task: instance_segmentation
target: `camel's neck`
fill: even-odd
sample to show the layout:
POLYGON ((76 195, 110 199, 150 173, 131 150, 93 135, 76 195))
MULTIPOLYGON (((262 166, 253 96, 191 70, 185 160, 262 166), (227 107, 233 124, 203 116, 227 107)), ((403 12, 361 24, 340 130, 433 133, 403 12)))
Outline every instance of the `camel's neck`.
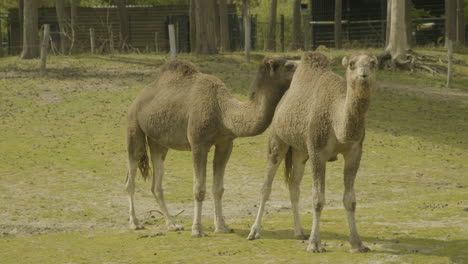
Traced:
MULTIPOLYGON (((359 95, 357 91, 362 91, 362 87, 355 89, 351 86, 357 84, 348 83, 346 98, 344 101, 339 112, 340 114, 335 127, 335 130, 338 140, 343 143, 356 140, 362 137, 364 131, 365 121, 365 116, 370 104, 370 99, 369 95, 365 96, 359 95)), ((369 91, 368 89, 365 90, 369 91)))
POLYGON ((241 102, 231 97, 226 103, 226 107, 224 107, 223 116, 224 124, 227 129, 237 137, 255 136, 265 131, 270 124, 272 120, 275 109, 281 97, 283 92, 287 88, 279 87, 279 84, 264 83, 262 84, 256 84, 264 87, 257 87, 256 92, 252 94, 247 102, 241 102))

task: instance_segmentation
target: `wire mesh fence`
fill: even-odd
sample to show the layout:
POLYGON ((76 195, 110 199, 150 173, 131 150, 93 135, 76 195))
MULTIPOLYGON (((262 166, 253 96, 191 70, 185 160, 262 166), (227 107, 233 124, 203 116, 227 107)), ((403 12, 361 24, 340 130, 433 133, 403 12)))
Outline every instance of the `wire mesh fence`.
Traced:
MULTIPOLYGON (((169 52, 169 45, 168 24, 175 24, 177 52, 190 52, 192 44, 190 40, 190 28, 188 7, 178 6, 155 7, 151 6, 134 6, 128 7, 129 19, 129 34, 126 51, 141 53, 150 52, 169 52)), ((122 38, 120 34, 119 19, 116 7, 109 6, 100 8, 79 8, 78 15, 78 20, 73 31, 66 36, 72 44, 72 53, 90 52, 94 40, 94 53, 107 53, 118 52, 122 50, 122 38)), ((335 47, 334 32, 334 22, 328 14, 318 15, 311 20, 308 16, 301 16, 301 36, 293 36, 293 19, 278 13, 275 42, 276 51, 291 51, 295 49, 293 43, 300 37, 301 47, 309 47, 313 49, 321 45, 335 47)), ((366 12, 355 11, 352 15, 344 15, 342 22, 342 34, 343 46, 351 48, 384 47, 386 36, 386 20, 380 19, 384 14, 379 14, 371 16, 366 12)), ((413 43, 417 45, 442 45, 444 40, 444 18, 425 18, 412 21, 410 28, 413 43)), ((0 48, 10 54, 19 54, 22 48, 21 33, 17 9, 11 9, 9 13, 0 13, 0 44, 0 48)), ((55 8, 39 8, 38 28, 49 23, 51 43, 50 49, 52 53, 59 53, 62 39, 57 20, 55 8)), ((244 37, 243 18, 236 13, 236 9, 232 8, 228 16, 230 47, 232 51, 239 51, 244 49, 244 37)), ((265 50, 267 38, 268 21, 259 20, 254 14, 251 18, 251 49, 259 51, 265 50)), ((375 13, 382 12, 376 9, 375 13)))

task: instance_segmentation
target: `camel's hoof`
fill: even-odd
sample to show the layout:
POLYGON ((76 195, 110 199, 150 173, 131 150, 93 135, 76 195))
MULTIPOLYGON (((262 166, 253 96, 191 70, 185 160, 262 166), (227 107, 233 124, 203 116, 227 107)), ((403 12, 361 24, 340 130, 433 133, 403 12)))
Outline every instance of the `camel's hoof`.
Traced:
POLYGON ((368 247, 362 246, 358 248, 353 248, 349 251, 352 253, 366 253, 371 251, 368 247))
POLYGON ((248 240, 252 240, 259 239, 260 237, 260 232, 257 230, 252 230, 248 236, 247 238, 248 240))
POLYGON ((294 238, 298 240, 307 240, 309 239, 309 235, 307 234, 295 234, 294 238))
POLYGON ((205 237, 209 236, 207 234, 202 232, 203 233, 196 232, 192 232, 192 233, 191 237, 194 238, 198 238, 205 237))
POLYGON ((234 233, 234 230, 233 229, 228 227, 229 226, 223 226, 225 227, 216 228, 214 232, 215 233, 219 234, 223 234, 234 233))
POLYGON ((197 238, 206 237, 207 235, 207 234, 203 232, 203 227, 200 225, 194 225, 196 226, 192 226, 192 232, 191 237, 193 238, 197 238))
POLYGON ((326 249, 319 244, 315 243, 310 243, 307 249, 308 252, 317 253, 322 253, 326 252, 326 249))
POLYGON ((145 229, 144 226, 139 225, 134 223, 131 223, 129 226, 130 229, 133 230, 141 230, 145 229))
POLYGON ((180 231, 184 230, 184 227, 181 225, 174 224, 170 224, 169 226, 168 224, 168 231, 180 231))

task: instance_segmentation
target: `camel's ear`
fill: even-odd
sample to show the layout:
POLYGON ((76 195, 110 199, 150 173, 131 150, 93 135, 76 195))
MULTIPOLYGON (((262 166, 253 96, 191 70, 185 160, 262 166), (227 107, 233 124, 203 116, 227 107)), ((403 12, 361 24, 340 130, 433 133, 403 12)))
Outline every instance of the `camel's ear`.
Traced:
POLYGON ((266 63, 267 66, 270 71, 270 76, 272 77, 274 74, 276 69, 275 68, 275 61, 272 59, 268 59, 266 63))
POLYGON ((376 56, 371 56, 371 65, 372 63, 373 67, 376 67, 378 64, 378 60, 376 56))
POLYGON ((345 57, 344 56, 342 60, 342 64, 346 69, 348 67, 349 63, 349 58, 350 57, 346 56, 345 57))

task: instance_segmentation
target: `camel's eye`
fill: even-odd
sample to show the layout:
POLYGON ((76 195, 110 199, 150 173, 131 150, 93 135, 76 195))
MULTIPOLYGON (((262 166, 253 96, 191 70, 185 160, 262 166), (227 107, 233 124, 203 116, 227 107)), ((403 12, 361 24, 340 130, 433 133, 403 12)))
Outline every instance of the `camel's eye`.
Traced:
POLYGON ((351 61, 349 65, 351 69, 354 69, 355 67, 355 62, 353 61, 351 61))
POLYGON ((371 60, 373 61, 370 61, 370 66, 371 68, 375 68, 376 64, 375 60, 371 60))

